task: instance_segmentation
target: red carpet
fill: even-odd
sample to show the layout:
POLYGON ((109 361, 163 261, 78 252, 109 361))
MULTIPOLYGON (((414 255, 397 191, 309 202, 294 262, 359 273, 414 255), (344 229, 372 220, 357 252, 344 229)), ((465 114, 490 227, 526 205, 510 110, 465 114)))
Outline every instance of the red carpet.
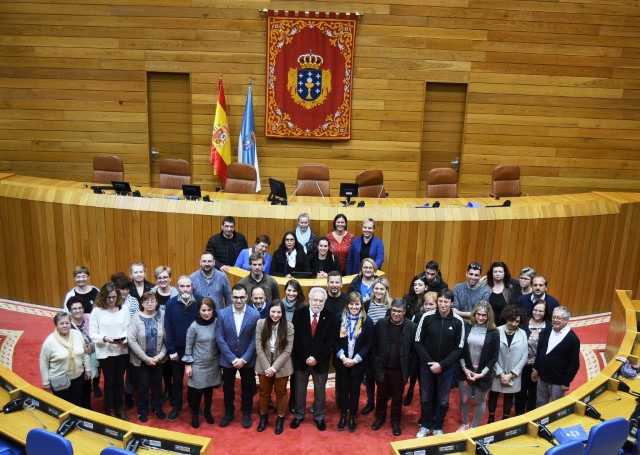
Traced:
MULTIPOLYGON (((358 416, 358 428, 355 433, 337 432, 336 427, 339 418, 333 387, 327 390, 327 431, 321 433, 316 429, 311 416, 307 413, 304 423, 296 431, 289 428, 291 416, 287 415, 283 435, 277 436, 273 433, 275 415, 271 414, 268 428, 261 434, 256 433, 257 419, 257 396, 254 401, 253 426, 247 430, 241 428, 241 419, 238 411, 235 419, 228 428, 219 428, 218 423, 223 414, 222 391, 220 387, 214 391, 213 412, 217 423, 208 426, 203 418, 198 430, 191 428, 191 416, 185 405, 177 421, 157 420, 152 413, 146 425, 212 438, 213 454, 251 453, 255 451, 280 450, 284 453, 292 453, 297 450, 310 450, 327 453, 347 452, 353 455, 385 454, 389 452, 389 442, 393 440, 409 439, 415 437, 419 412, 418 387, 412 406, 403 409, 403 436, 397 437, 392 436, 389 421, 377 432, 370 429, 374 415, 358 416)), ((41 345, 46 336, 53 331, 53 315, 57 312, 46 307, 21 304, 0 299, 0 361, 33 385, 40 386, 41 382, 38 365, 38 358, 41 345)), ((602 354, 608 330, 609 314, 572 319, 571 324, 582 341, 582 358, 580 372, 571 387, 576 388, 598 373, 603 364, 602 354)), ((455 388, 451 393, 450 408, 445 426, 445 433, 454 431, 459 427, 458 392, 455 388)), ((95 410, 102 411, 102 399, 94 399, 93 406, 95 410)), ((135 408, 127 412, 132 422, 138 423, 135 408)), ((235 407, 239 410, 239 390, 237 390, 235 407)), ((361 406, 366 400, 363 386, 361 398, 361 406)), ((309 391, 307 405, 311 404, 313 393, 309 391)), ((169 412, 169 406, 165 404, 165 411, 169 412)))

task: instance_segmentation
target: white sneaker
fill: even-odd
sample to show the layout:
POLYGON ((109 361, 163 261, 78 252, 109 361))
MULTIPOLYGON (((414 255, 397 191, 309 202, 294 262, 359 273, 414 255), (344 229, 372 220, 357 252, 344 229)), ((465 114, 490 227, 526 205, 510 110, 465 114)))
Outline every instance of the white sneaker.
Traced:
POLYGON ((431 432, 429 429, 423 426, 420 426, 420 428, 416 435, 416 438, 423 438, 429 435, 431 432))
POLYGON ((438 430, 434 429, 432 433, 434 435, 432 436, 436 436, 443 435, 444 434, 443 430, 438 430))
POLYGON ((469 429, 469 425, 467 424, 463 424, 455 431, 458 432, 463 432, 469 429))

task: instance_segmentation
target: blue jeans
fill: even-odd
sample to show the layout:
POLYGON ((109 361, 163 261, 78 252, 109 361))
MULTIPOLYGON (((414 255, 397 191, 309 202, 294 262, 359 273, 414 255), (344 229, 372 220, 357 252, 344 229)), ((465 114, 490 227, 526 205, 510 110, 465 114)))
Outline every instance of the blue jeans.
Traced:
POLYGON ((431 429, 438 430, 442 430, 444 422, 449 406, 449 398, 451 383, 453 378, 454 370, 453 365, 448 366, 439 374, 432 373, 428 365, 420 364, 420 396, 421 414, 419 422, 421 426, 431 429))

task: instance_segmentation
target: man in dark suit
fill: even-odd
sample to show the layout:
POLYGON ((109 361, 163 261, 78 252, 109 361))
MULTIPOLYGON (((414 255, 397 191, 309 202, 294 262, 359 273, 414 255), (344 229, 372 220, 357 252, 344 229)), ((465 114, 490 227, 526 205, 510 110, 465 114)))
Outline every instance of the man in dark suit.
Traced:
POLYGON ((548 281, 546 277, 542 275, 537 275, 532 280, 532 293, 521 295, 517 301, 517 305, 523 309, 528 317, 531 317, 533 308, 538 300, 544 300, 546 304, 545 320, 551 321, 551 316, 555 308, 560 306, 559 302, 551 295, 546 293, 548 285, 548 281))
POLYGON ((322 431, 326 430, 325 416, 326 402, 326 384, 333 341, 333 327, 334 315, 324 308, 327 297, 326 290, 314 286, 309 293, 309 307, 304 307, 295 311, 292 320, 294 327, 294 341, 292 353, 292 357, 295 374, 295 410, 294 419, 291 423, 292 430, 298 428, 305 416, 307 388, 310 374, 314 385, 314 403, 313 408, 314 420, 318 429, 322 431))
POLYGON ((551 321, 552 328, 547 326, 540 336, 535 360, 532 373, 532 381, 537 382, 537 401, 536 406, 538 407, 560 398, 569 390, 570 385, 578 371, 580 362, 580 341, 576 334, 568 326, 570 315, 568 308, 560 306, 553 310, 551 321))
POLYGON ((253 404, 253 392, 255 385, 255 372, 254 368, 256 357, 255 334, 257 321, 261 318, 258 311, 247 304, 248 295, 245 287, 237 283, 232 289, 231 296, 233 305, 221 310, 216 321, 215 335, 217 344, 220 350, 220 366, 222 370, 225 414, 220 423, 220 427, 227 427, 234 417, 235 407, 235 383, 236 373, 240 372, 241 384, 241 398, 242 424, 244 428, 249 428, 251 424, 251 412, 253 404))

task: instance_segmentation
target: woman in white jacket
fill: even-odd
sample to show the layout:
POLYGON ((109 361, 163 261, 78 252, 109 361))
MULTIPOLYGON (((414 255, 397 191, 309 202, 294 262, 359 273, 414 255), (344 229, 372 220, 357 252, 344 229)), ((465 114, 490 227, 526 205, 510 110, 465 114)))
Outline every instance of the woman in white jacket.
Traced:
POLYGON ((521 390, 521 374, 527 360, 528 352, 528 344, 526 332, 519 327, 525 317, 522 309, 515 305, 509 305, 503 309, 500 316, 506 323, 498 328, 500 339, 499 358, 494 367, 495 374, 489 395, 489 411, 488 424, 494 421, 499 394, 503 393, 503 419, 509 418, 515 394, 521 390))

